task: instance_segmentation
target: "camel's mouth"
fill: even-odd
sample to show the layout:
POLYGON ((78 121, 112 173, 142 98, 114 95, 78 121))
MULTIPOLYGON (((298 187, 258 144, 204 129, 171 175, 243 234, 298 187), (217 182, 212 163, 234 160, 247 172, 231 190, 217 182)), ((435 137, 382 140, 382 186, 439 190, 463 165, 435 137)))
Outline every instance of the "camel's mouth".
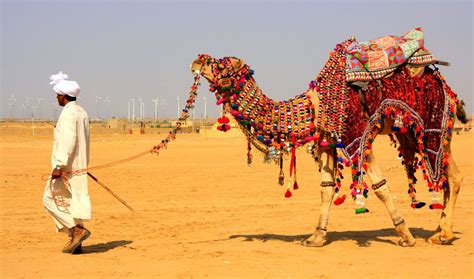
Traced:
POLYGON ((196 60, 189 66, 191 71, 193 75, 199 75, 201 74, 201 70, 203 66, 202 62, 200 60, 196 60))

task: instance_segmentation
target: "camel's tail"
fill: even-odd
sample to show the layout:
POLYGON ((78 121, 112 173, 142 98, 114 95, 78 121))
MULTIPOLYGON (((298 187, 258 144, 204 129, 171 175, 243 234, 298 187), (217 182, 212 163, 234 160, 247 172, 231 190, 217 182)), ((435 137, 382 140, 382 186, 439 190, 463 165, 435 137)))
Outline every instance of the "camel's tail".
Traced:
POLYGON ((459 121, 461 121, 461 123, 465 124, 468 122, 466 113, 464 108, 465 106, 465 104, 463 100, 460 100, 458 104, 456 106, 456 116, 459 121))

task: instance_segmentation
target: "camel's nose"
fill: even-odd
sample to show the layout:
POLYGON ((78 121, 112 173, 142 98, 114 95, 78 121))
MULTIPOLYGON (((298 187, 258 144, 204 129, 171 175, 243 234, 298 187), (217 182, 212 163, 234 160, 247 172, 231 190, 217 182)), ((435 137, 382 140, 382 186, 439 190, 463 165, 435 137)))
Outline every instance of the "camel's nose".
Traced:
POLYGON ((193 69, 193 65, 191 63, 190 68, 190 69, 194 75, 199 75, 200 73, 200 69, 193 69))

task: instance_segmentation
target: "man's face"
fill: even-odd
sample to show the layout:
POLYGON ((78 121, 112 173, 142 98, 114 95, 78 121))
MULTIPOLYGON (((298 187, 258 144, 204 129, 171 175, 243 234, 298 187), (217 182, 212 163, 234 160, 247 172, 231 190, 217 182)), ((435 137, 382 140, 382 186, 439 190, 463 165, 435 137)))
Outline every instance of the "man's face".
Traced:
POLYGON ((65 104, 65 95, 56 94, 58 95, 56 96, 59 106, 64 106, 65 104))

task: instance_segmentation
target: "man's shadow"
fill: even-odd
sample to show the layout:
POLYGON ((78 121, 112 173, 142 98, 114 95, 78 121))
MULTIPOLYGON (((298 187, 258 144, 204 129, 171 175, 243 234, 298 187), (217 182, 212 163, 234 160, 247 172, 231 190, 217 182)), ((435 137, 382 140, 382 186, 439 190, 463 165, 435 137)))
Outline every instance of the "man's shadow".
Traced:
MULTIPOLYGON (((116 241, 112 241, 104 243, 100 243, 91 245, 85 246, 82 247, 82 252, 83 254, 96 253, 101 253, 106 252, 112 249, 123 246, 126 246, 132 243, 133 243, 133 241, 127 240, 118 240, 116 241)), ((132 249, 134 248, 130 247, 128 247, 132 249)))
MULTIPOLYGON (((328 232, 327 235, 329 242, 333 242, 343 240, 355 240, 360 247, 367 247, 371 245, 371 242, 379 242, 397 245, 398 236, 393 227, 377 230, 356 231, 328 232), (384 239, 380 237, 394 237, 396 240, 384 239)), ((243 235, 233 235, 229 236, 229 239, 244 238, 244 241, 252 241, 256 240, 264 242, 271 240, 274 240, 286 242, 300 242, 311 236, 311 234, 289 235, 283 235, 264 233, 266 234, 243 235)), ((432 235, 434 231, 421 228, 409 228, 415 238, 422 238, 426 239, 432 235)), ((458 239, 460 239, 456 237, 447 244, 451 244, 458 239)), ((460 232, 455 232, 456 234, 460 234, 460 232)))

